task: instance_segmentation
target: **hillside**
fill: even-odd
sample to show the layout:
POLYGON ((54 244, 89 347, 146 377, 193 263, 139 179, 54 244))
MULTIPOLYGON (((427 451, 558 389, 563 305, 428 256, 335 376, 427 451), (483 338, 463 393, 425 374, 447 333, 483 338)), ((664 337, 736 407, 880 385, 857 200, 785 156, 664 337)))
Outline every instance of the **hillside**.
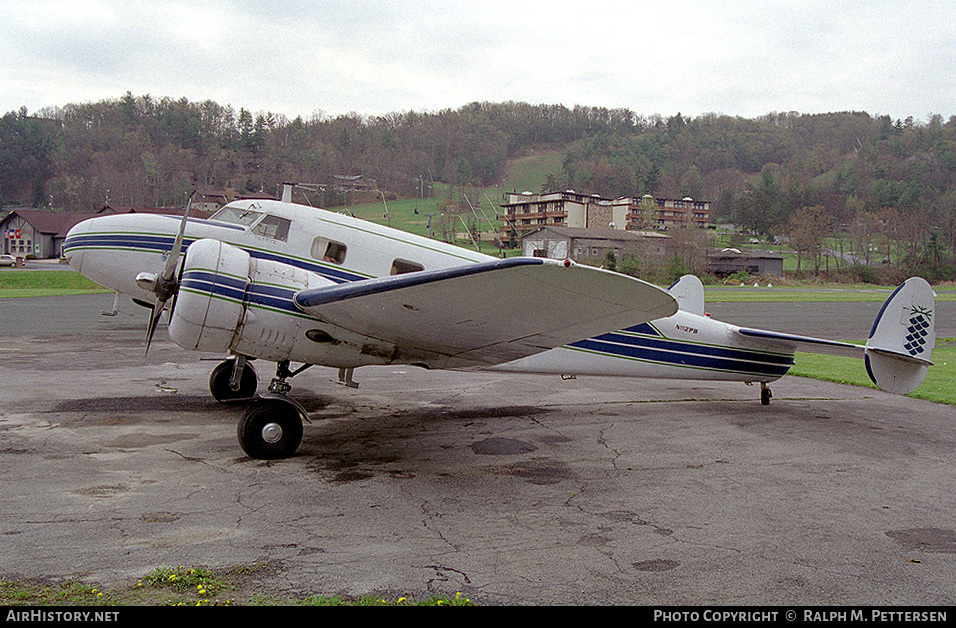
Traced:
MULTIPOLYGON (((257 113, 212 103, 128 95, 115 100, 69 105, 37 113, 11 112, 0 119, 0 200, 4 204, 48 205, 74 211, 91 211, 106 203, 135 206, 181 206, 194 190, 212 188, 275 193, 284 181, 312 183, 325 189, 309 200, 325 207, 345 206, 350 200, 329 184, 334 175, 360 175, 392 203, 390 213, 399 214, 408 200, 438 199, 431 211, 483 202, 490 211, 506 191, 574 190, 611 197, 649 194, 710 200, 714 217, 763 236, 803 237, 812 256, 823 238, 838 232, 866 264, 878 250, 906 270, 951 276, 956 243, 956 118, 931 117, 924 123, 854 112, 820 114, 774 113, 751 120, 723 115, 644 117, 626 109, 518 103, 472 103, 458 109, 435 112, 403 112, 368 118, 356 115, 288 119, 278 113, 257 113)), ((427 233, 428 218, 411 206, 409 225, 427 233)))

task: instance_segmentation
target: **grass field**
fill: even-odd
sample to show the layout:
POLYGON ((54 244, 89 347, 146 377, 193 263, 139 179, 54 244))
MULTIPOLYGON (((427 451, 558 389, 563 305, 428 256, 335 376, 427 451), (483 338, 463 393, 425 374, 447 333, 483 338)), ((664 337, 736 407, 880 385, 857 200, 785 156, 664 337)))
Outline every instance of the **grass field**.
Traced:
POLYGON ((1 270, 0 275, 0 298, 29 297, 80 294, 104 292, 110 292, 74 271, 68 270, 1 270))

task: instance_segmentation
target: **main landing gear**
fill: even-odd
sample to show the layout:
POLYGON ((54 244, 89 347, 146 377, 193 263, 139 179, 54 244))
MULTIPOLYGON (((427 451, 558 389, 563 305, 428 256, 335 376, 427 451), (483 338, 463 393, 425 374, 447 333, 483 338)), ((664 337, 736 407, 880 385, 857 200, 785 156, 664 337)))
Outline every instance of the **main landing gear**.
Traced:
POLYGON ((292 457, 302 440, 304 414, 295 403, 287 399, 269 397, 257 400, 249 407, 240 420, 237 429, 237 436, 241 447, 250 458, 268 460, 292 457))
POLYGON ((224 402, 250 400, 250 404, 240 420, 237 429, 237 437, 244 452, 252 458, 269 460, 289 457, 293 455, 301 442, 303 431, 303 422, 308 420, 307 413, 302 405, 286 395, 292 389, 287 380, 312 366, 306 364, 292 371, 288 360, 278 362, 275 376, 268 387, 268 392, 257 396, 256 391, 258 380, 256 373, 244 356, 237 356, 218 365, 210 376, 210 391, 217 401, 224 402))
POLYGON ((248 362, 244 355, 221 362, 210 374, 209 387, 213 397, 220 403, 249 399, 255 396, 258 383, 258 377, 256 371, 248 362))

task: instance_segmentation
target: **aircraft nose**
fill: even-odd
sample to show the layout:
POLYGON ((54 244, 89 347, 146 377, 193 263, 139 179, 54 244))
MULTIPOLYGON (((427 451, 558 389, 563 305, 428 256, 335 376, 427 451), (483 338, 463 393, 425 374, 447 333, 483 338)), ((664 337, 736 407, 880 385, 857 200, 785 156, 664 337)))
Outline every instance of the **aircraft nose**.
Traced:
POLYGON ((81 271, 83 257, 81 245, 83 235, 89 232, 89 220, 85 220, 72 227, 67 234, 62 245, 61 254, 75 270, 81 271))

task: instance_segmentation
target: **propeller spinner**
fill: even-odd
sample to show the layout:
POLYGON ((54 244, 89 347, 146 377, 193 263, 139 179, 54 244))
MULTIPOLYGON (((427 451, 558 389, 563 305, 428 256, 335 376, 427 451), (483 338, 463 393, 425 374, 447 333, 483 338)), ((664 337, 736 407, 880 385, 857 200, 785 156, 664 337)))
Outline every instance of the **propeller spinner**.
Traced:
POLYGON ((185 230, 188 219, 188 206, 183 215, 179 230, 167 259, 163 272, 159 275, 146 271, 139 273, 136 277, 136 283, 145 289, 150 290, 156 297, 156 301, 153 307, 148 324, 146 339, 146 354, 149 349, 153 335, 158 325, 159 319, 167 301, 178 293, 179 281, 177 274, 177 269, 181 255, 182 245, 185 230))

